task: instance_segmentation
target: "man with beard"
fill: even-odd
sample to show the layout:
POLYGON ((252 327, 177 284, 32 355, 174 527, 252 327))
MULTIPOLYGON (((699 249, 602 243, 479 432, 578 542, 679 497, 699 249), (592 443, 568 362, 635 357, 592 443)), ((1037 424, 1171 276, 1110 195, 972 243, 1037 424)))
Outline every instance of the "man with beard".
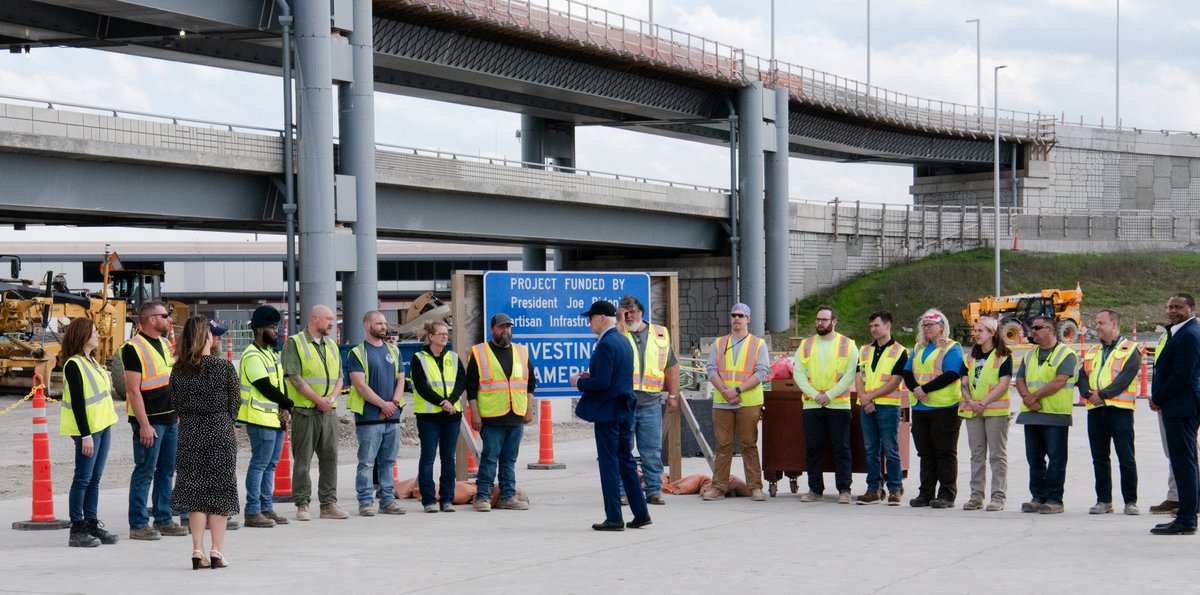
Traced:
POLYGON ((517 499, 515 468, 524 425, 532 422, 535 403, 533 396, 536 386, 536 370, 531 366, 528 347, 512 343, 513 319, 508 315, 500 312, 490 319, 491 341, 472 346, 466 378, 472 428, 479 432, 483 445, 476 479, 477 493, 472 505, 476 511, 486 512, 491 510, 492 486, 499 476, 499 498, 496 509, 527 510, 528 504, 517 499))
POLYGON ((374 516, 372 469, 378 469, 381 475, 379 512, 383 514, 405 514, 405 509, 395 500, 394 483, 387 480, 388 473, 393 467, 399 444, 399 420, 403 406, 404 374, 398 347, 387 341, 387 322, 382 312, 373 309, 364 315, 363 324, 366 335, 364 342, 353 348, 347 356, 347 366, 352 386, 347 405, 354 414, 356 433, 358 440, 356 488, 359 516, 374 516))
POLYGON ((794 358, 793 378, 803 395, 805 442, 809 491, 800 497, 802 502, 820 501, 824 489, 823 466, 823 448, 827 437, 833 447, 835 462, 835 485, 839 494, 838 503, 851 504, 852 461, 849 438, 851 417, 850 391, 858 364, 859 351, 854 341, 836 331, 837 313, 831 306, 819 306, 815 318, 816 334, 801 341, 794 358))
POLYGON ((246 425, 251 451, 245 486, 246 490, 245 523, 247 527, 271 528, 278 524, 287 524, 288 520, 273 511, 274 471, 282 453, 285 433, 293 403, 284 393, 283 368, 275 351, 277 336, 277 326, 281 319, 280 311, 269 305, 263 305, 253 311, 250 324, 255 340, 245 348, 239 361, 239 368, 242 404, 238 413, 238 421, 246 425))

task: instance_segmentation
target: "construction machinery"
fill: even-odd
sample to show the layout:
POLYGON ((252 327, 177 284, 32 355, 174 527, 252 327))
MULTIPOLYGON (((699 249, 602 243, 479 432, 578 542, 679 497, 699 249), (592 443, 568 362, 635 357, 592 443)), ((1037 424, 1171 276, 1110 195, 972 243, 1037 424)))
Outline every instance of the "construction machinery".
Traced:
POLYGON ((1059 340, 1066 342, 1077 342, 1082 328, 1080 310, 1083 293, 1078 283, 1074 290, 1046 289, 1036 293, 983 297, 967 305, 961 312, 966 323, 965 332, 960 333, 964 339, 969 336, 974 325, 983 315, 999 319, 999 334, 1010 345, 1028 335, 1031 322, 1036 316, 1047 316, 1054 319, 1059 340))

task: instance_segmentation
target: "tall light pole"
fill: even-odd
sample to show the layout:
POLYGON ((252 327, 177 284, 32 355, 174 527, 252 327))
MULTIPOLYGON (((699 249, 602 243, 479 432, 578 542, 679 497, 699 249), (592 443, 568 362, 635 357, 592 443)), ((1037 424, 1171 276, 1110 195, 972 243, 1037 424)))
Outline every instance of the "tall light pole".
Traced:
POLYGON ((867 0, 866 4, 867 10, 867 16, 866 31, 867 35, 866 52, 866 84, 868 88, 868 93, 871 83, 871 0, 867 0))
POLYGON ((1120 73, 1120 0, 1116 0, 1116 28, 1115 51, 1115 64, 1116 68, 1115 77, 1115 126, 1119 129, 1121 124, 1120 117, 1120 92, 1119 94, 1120 73))
POLYGON ((998 111, 998 76, 999 70, 1008 67, 1005 65, 994 66, 994 168, 994 262, 995 272, 994 295, 1001 296, 1000 229, 1000 135, 998 111))
POLYGON ((775 0, 770 0, 770 60, 771 68, 774 68, 776 56, 775 30, 776 22, 776 5, 775 0))
POLYGON ((970 19, 965 22, 976 24, 977 49, 976 53, 977 61, 977 98, 976 103, 977 107, 977 111, 980 117, 982 116, 981 87, 981 19, 970 19))

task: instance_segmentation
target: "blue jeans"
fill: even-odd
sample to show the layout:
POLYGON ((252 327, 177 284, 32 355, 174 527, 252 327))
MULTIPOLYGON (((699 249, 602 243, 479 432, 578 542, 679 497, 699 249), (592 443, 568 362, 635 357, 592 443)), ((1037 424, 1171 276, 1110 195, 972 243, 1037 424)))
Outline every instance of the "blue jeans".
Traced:
POLYGON ((1063 504, 1063 500, 1069 426, 1025 425, 1026 454, 1030 469, 1030 492, 1034 501, 1063 504))
POLYGON ((373 468, 377 466, 379 471, 380 495, 380 506, 387 506, 395 500, 395 485, 391 477, 398 446, 398 423, 382 423, 356 426, 356 432, 359 444, 357 460, 356 489, 357 499, 360 505, 371 504, 374 499, 374 487, 372 479, 373 468))
POLYGON ((423 506, 432 504, 439 501, 445 505, 453 502, 456 483, 455 453, 460 430, 461 418, 457 417, 449 419, 421 414, 417 414, 416 421, 420 444, 420 451, 417 477, 423 506), (433 470, 435 457, 440 453, 441 459, 439 486, 440 490, 435 490, 433 470))
MULTIPOLYGON (((662 406, 658 403, 649 406, 639 407, 635 410, 633 425, 633 430, 642 471, 642 482, 646 496, 662 494, 662 475, 664 466, 661 459, 662 441, 662 406)), ((623 484, 618 481, 620 495, 624 496, 625 492, 623 484)))
POLYGON ((245 485, 246 489, 246 498, 245 515, 249 516, 273 509, 274 472, 281 455, 285 432, 281 429, 267 428, 246 423, 251 449, 251 457, 248 468, 245 485))
POLYGON ((82 437, 72 436, 75 447, 75 469, 69 493, 69 515, 72 522, 97 519, 99 488, 109 449, 111 427, 92 434, 94 450, 92 456, 84 456, 81 451, 82 437))
POLYGON ((867 472, 866 482, 868 491, 878 490, 881 486, 882 477, 880 459, 881 448, 886 466, 888 491, 901 491, 903 479, 899 449, 898 435, 900 419, 900 406, 876 405, 874 413, 860 412, 860 419, 862 428, 867 472))
POLYGON ((498 477, 501 501, 516 497, 515 465, 523 433, 524 425, 518 425, 510 427, 484 425, 481 429, 482 450, 476 478, 477 488, 477 498, 490 499, 493 485, 498 477))
POLYGON ((128 521, 131 529, 138 529, 147 526, 151 520, 147 508, 147 498, 152 495, 152 509, 154 524, 163 525, 173 522, 171 503, 172 484, 175 468, 178 439, 178 423, 169 424, 151 424, 158 435, 150 447, 144 447, 139 440, 140 433, 137 424, 131 424, 135 465, 130 482, 128 506, 128 521))

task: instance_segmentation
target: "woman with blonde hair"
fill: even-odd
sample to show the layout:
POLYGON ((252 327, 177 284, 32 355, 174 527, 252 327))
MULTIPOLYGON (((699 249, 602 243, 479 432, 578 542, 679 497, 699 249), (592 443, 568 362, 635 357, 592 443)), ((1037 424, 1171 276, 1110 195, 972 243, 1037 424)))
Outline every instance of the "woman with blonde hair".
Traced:
POLYGON ((418 471, 418 484, 424 511, 430 513, 454 511, 453 503, 456 480, 455 455, 462 415, 462 395, 465 390, 465 369, 457 353, 446 348, 449 340, 448 325, 439 321, 427 321, 420 333, 427 346, 413 355, 410 365, 410 374, 413 382, 414 408, 420 444, 418 471), (434 458, 440 452, 441 459, 439 488, 436 492, 433 472, 434 458))
POLYGON ((973 327, 974 346, 965 358, 961 381, 961 398, 958 415, 965 419, 971 456, 970 498, 963 506, 963 510, 980 510, 983 506, 986 467, 990 464, 992 474, 990 500, 986 507, 987 512, 1004 510, 1006 498, 1007 476, 1007 442, 1010 412, 1009 388, 1013 370, 1011 352, 998 332, 998 320, 983 316, 973 327))
POLYGON ((222 568, 228 565, 222 553, 228 518, 240 511, 236 475, 236 459, 237 445, 234 433, 234 424, 241 402, 239 381, 232 363, 212 355, 212 327, 204 316, 193 316, 186 321, 177 343, 177 358, 170 377, 172 403, 180 418, 179 445, 176 457, 177 476, 172 498, 173 509, 188 511, 193 547, 191 559, 193 568, 222 568), (203 555, 203 537, 206 526, 211 532, 211 549, 207 558, 203 555))
POLYGON ((912 507, 952 508, 956 497, 957 461, 956 449, 960 426, 958 414, 959 390, 957 385, 963 365, 962 346, 949 338, 949 324, 945 315, 938 309, 929 309, 919 318, 917 343, 905 367, 904 376, 905 384, 916 400, 912 405, 912 435, 920 460, 920 484, 918 496, 909 502, 912 507))
POLYGON ((60 414, 60 434, 73 438, 75 450, 75 470, 69 493, 69 514, 71 523, 69 539, 69 547, 95 547, 101 544, 116 544, 119 536, 106 531, 98 518, 98 498, 101 479, 105 466, 111 439, 111 427, 118 421, 111 395, 111 378, 101 363, 95 359, 94 350, 98 347, 100 339, 97 328, 90 318, 76 318, 67 326, 62 343, 63 377, 64 392, 60 414))

